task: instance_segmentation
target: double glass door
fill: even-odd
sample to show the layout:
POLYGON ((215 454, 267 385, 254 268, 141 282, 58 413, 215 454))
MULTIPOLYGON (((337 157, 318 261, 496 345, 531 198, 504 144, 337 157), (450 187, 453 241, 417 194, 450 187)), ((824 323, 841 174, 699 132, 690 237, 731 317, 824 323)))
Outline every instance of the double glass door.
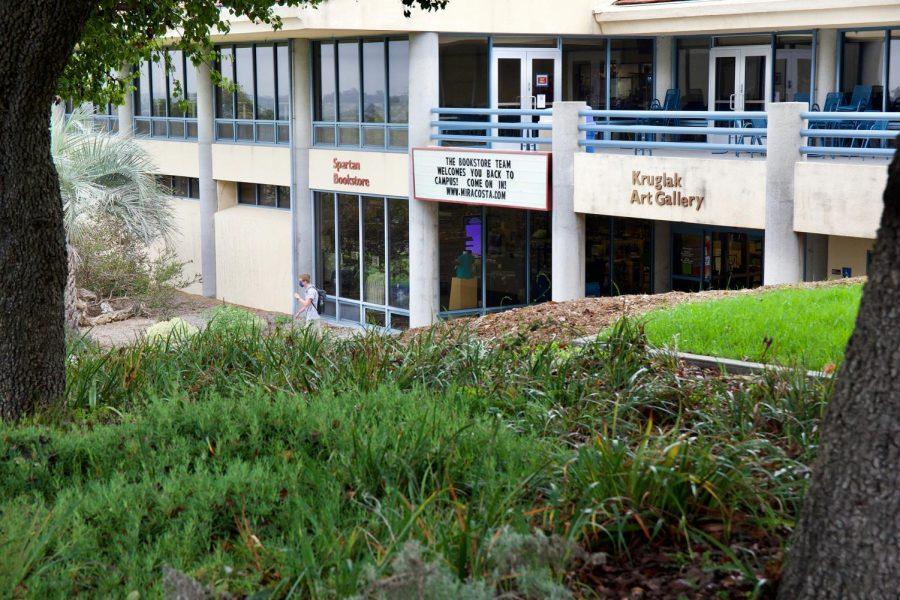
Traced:
MULTIPOLYGON (((559 78, 561 70, 561 52, 557 49, 494 48, 493 53, 491 96, 491 107, 497 109, 551 109, 554 102, 561 100, 561 88, 559 78)), ((493 116, 495 122, 515 124, 519 125, 525 123, 550 122, 549 118, 525 115, 493 116)), ((497 129, 497 135, 504 137, 550 137, 550 131, 531 131, 519 128, 497 129)), ((533 144, 494 144, 494 148, 535 149, 533 144)))

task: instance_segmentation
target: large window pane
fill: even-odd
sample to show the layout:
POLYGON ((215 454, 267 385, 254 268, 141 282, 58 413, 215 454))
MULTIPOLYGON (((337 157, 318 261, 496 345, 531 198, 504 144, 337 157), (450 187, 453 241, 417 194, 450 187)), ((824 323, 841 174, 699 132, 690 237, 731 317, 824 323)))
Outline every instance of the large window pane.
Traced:
POLYGON ((408 200, 404 199, 388 199, 389 215, 389 254, 390 276, 389 287, 390 293, 389 302, 391 306, 403 309, 409 309, 409 222, 408 200))
POLYGON ((653 40, 613 39, 611 43, 610 74, 611 72, 610 103, 610 109, 647 109, 653 98, 652 63, 653 57, 653 40))
POLYGON ((342 42, 338 44, 339 102, 339 120, 347 122, 359 122, 360 85, 359 46, 358 42, 342 42))
POLYGON ((257 118, 261 120, 274 120, 276 99, 275 76, 274 47, 269 46, 256 46, 256 83, 258 111, 257 118))
POLYGON ((245 182, 238 182, 238 203, 254 205, 257 203, 256 194, 256 184, 245 182))
POLYGON ((373 123, 385 123, 386 82, 385 63, 385 44, 382 40, 376 42, 366 42, 362 43, 363 55, 363 84, 364 88, 363 105, 363 121, 373 123))
POLYGON ((481 274, 483 227, 481 207, 458 204, 441 204, 439 209, 440 301, 442 310, 455 311, 481 308, 481 274))
POLYGON ((364 216, 364 301, 376 304, 385 304, 385 292, 386 282, 385 261, 386 257, 385 248, 385 227, 384 198, 362 197, 364 216))
POLYGON ((862 32, 848 32, 843 35, 841 91, 844 95, 843 104, 864 110, 871 109, 882 110, 884 98, 883 80, 884 64, 884 31, 864 31, 862 32), (860 98, 864 105, 858 107, 860 98), (867 95, 869 102, 865 102, 867 95))
POLYGON ((196 68, 190 59, 185 59, 185 93, 188 106, 186 112, 186 117, 197 118, 197 83, 196 78, 197 72, 196 68))
POLYGON ((319 216, 318 257, 317 263, 318 269, 317 285, 321 286, 326 293, 331 296, 336 296, 336 278, 337 272, 336 268, 335 241, 335 216, 334 195, 330 193, 316 192, 317 211, 319 216))
POLYGON ((288 120, 290 116, 290 88, 291 82, 288 46, 284 45, 276 46, 277 71, 278 79, 277 89, 278 99, 278 113, 277 118, 280 120, 288 120))
POLYGON ((392 40, 388 42, 389 50, 389 120, 393 123, 408 123, 409 86, 409 52, 407 40, 392 40))
POLYGON ((254 119, 254 100, 253 47, 240 47, 235 50, 236 82, 236 94, 237 98, 236 115, 238 119, 254 119))
POLYGON ((358 196, 342 194, 338 196, 339 242, 339 258, 340 278, 338 295, 344 298, 359 300, 360 296, 360 253, 358 196))
POLYGON ((900 112, 900 31, 891 31, 891 36, 889 50, 890 51, 888 88, 890 92, 887 110, 893 112, 900 112))
POLYGON ((606 81, 606 50, 604 41, 572 40, 564 40, 563 47, 563 87, 562 96, 564 101, 584 101, 593 109, 598 110, 605 110, 606 81))
POLYGON ((487 220, 486 255, 485 259, 486 277, 487 307, 513 306, 526 304, 526 225, 527 211, 503 208, 489 208, 486 210, 487 220))
POLYGON ((185 85, 184 58, 181 51, 177 50, 169 53, 173 69, 169 74, 169 115, 173 117, 181 117, 185 115, 182 106, 185 99, 185 85))
MULTIPOLYGON (((135 111, 136 116, 151 116, 150 73, 150 64, 144 61, 140 66, 136 92, 135 111)), ((67 109, 67 112, 71 113, 71 110, 67 109)))
POLYGON ((531 216, 530 261, 530 283, 531 287, 529 302, 534 303, 549 301, 551 297, 551 252, 552 248, 551 225, 551 211, 532 211, 531 216))
POLYGON ((152 116, 167 117, 167 104, 166 91, 167 87, 166 66, 163 57, 157 57, 160 59, 151 63, 150 71, 152 90, 152 116))
MULTIPOLYGON (((709 53, 712 38, 688 38, 677 40, 677 86, 681 93, 681 110, 707 110, 709 95, 709 53)), ((664 68, 664 64, 657 67, 664 68)))
POLYGON ((440 105, 444 107, 467 108, 488 108, 488 46, 486 38, 448 38, 441 40, 439 51, 440 91, 440 105))
MULTIPOLYGON (((228 119, 229 118, 234 118, 234 101, 232 92, 216 87, 217 107, 216 113, 218 118, 228 119)), ((228 81, 233 81, 233 51, 231 47, 221 48, 219 52, 219 68, 222 78, 228 81)))
POLYGON ((586 295, 590 297, 608 296, 612 294, 611 261, 611 246, 610 217, 588 214, 585 222, 586 236, 586 295))
POLYGON ((798 97, 803 101, 808 101, 811 93, 812 63, 812 35, 780 35, 776 37, 774 102, 797 101, 798 97))
POLYGON ((651 292, 651 280, 652 236, 653 228, 650 222, 627 219, 613 219, 613 294, 646 294, 651 292))
POLYGON ((321 43, 315 45, 314 67, 315 97, 314 118, 318 121, 336 121, 335 55, 333 43, 321 43))

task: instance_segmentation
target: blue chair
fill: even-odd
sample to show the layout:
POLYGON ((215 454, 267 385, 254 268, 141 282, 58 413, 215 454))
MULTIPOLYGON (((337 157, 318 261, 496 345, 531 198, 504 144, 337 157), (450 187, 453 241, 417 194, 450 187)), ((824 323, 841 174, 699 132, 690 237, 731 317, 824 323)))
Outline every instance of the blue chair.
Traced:
MULTIPOLYGON (((876 131, 887 131, 890 123, 886 120, 877 120, 866 126, 861 123, 859 130, 876 131)), ((856 147, 863 148, 871 148, 874 141, 877 145, 877 147, 882 147, 882 140, 877 138, 867 138, 855 138, 853 142, 859 141, 859 145, 856 147)), ((866 159, 863 155, 862 160, 866 159)))
MULTIPOLYGON (((744 144, 749 142, 750 145, 763 145, 762 139, 764 136, 756 134, 745 135, 741 134, 736 136, 735 137, 735 143, 740 144, 744 144)), ((750 119, 739 122, 735 124, 743 128, 766 129, 767 125, 767 121, 764 119, 750 119)), ((752 151, 748 153, 752 157, 757 154, 762 154, 752 151)), ((740 152, 736 150, 735 155, 739 156, 740 152)))
POLYGON ((795 102, 803 102, 809 104, 811 98, 809 93, 801 93, 797 92, 799 93, 795 93, 793 100, 795 102))
POLYGON ((870 106, 872 94, 872 86, 868 85, 856 85, 853 90, 851 99, 849 103, 838 106, 836 110, 840 112, 861 112, 867 110, 870 106))
MULTIPOLYGON (((676 111, 680 109, 681 101, 681 91, 677 88, 671 88, 667 90, 662 103, 656 98, 649 105, 648 110, 653 111, 676 111)), ((675 121, 669 118, 657 119, 641 119, 639 124, 658 126, 669 126, 675 121)), ((637 139, 640 141, 656 141, 656 134, 640 134, 637 139)), ((639 153, 644 154, 644 151, 636 149, 635 154, 639 153)), ((652 150, 648 152, 652 155, 652 150)))

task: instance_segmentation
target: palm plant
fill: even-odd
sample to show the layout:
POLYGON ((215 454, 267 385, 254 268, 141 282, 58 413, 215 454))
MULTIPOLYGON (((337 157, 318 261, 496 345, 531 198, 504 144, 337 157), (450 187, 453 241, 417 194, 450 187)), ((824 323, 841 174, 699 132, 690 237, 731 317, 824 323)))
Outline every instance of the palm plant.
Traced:
POLYGON ((71 325, 77 325, 75 274, 78 263, 77 246, 101 223, 113 223, 122 234, 138 243, 148 247, 160 242, 167 244, 174 230, 174 217, 167 197, 170 192, 158 184, 154 174, 154 165, 148 153, 131 138, 99 132, 94 127, 90 113, 80 108, 74 111, 69 119, 56 118, 51 125, 51 151, 59 179, 65 219, 69 260, 69 272, 66 290, 66 320, 71 325))

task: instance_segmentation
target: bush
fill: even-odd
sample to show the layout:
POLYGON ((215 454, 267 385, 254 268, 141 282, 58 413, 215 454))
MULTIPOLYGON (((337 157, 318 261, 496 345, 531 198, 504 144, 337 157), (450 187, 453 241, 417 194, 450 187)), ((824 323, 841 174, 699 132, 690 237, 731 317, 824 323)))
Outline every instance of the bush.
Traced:
POLYGON ((197 334, 200 330, 181 318, 176 317, 166 321, 162 321, 155 324, 148 328, 145 333, 145 337, 147 341, 152 343, 163 342, 173 342, 178 343, 183 342, 197 334))
POLYGON ((235 306, 222 304, 206 311, 204 315, 208 322, 207 328, 214 332, 219 332, 237 330, 245 331, 254 329, 259 330, 264 330, 267 326, 267 322, 262 318, 244 309, 235 306))

